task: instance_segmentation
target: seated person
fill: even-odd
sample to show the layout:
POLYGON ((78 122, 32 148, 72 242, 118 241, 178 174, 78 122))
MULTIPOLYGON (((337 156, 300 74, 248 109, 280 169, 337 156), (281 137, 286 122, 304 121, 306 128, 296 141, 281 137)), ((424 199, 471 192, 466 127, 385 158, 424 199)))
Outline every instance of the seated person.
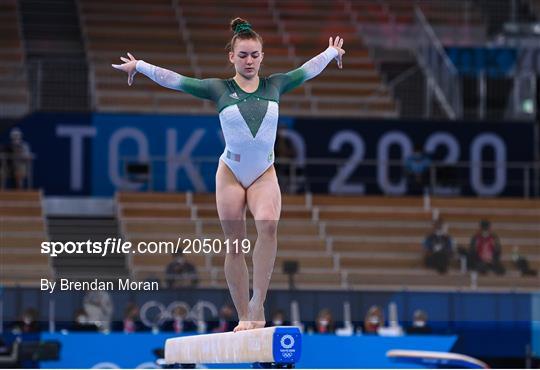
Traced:
POLYGON ((443 219, 438 218, 433 224, 433 230, 426 238, 423 244, 424 248, 424 263, 426 267, 434 269, 441 274, 443 274, 447 272, 453 253, 454 248, 452 239, 445 231, 443 219))
POLYGON ((23 136, 22 131, 16 127, 10 131, 10 143, 5 147, 5 152, 10 155, 10 166, 8 166, 12 173, 12 176, 15 182, 15 189, 23 189, 29 175, 29 165, 31 156, 29 144, 23 140, 23 136))
POLYGON ((283 310, 279 309, 275 311, 274 311, 271 318, 271 322, 268 322, 269 326, 288 326, 291 324, 285 318, 285 313, 283 310))
POLYGON ((321 334, 334 334, 336 328, 332 313, 329 309, 325 308, 319 312, 315 324, 315 328, 314 332, 321 334))
POLYGON ((502 276, 505 272, 505 269, 501 262, 501 254, 502 250, 498 236, 490 230, 490 222, 486 220, 482 220, 480 223, 480 229, 476 234, 472 236, 470 243, 469 252, 470 261, 469 263, 470 269, 475 270, 482 274, 484 274, 491 270, 497 274, 502 276))
POLYGON ((422 310, 415 310, 413 317, 412 326, 406 329, 407 334, 411 334, 415 335, 420 334, 431 334, 432 331, 427 322, 428 316, 426 312, 422 310))
POLYGON ((431 166, 431 160, 428 154, 424 153, 420 147, 415 147, 414 152, 405 159, 404 168, 407 179, 409 194, 414 195, 422 195, 425 187, 429 184, 429 170, 431 166))
POLYGON ((519 249, 516 245, 513 249, 512 256, 512 260, 516 268, 520 271, 522 276, 536 276, 538 275, 538 271, 534 269, 531 268, 527 259, 527 258, 519 253, 519 249))
POLYGON ((364 333, 369 334, 378 334, 378 329, 384 325, 384 317, 382 309, 378 306, 375 305, 370 307, 370 308, 366 314, 364 320, 364 333))
POLYGON ((123 332, 127 334, 136 332, 142 330, 142 324, 140 320, 139 311, 139 307, 134 303, 128 303, 124 312, 123 327, 123 332))
POLYGON ((176 306, 173 310, 170 320, 166 321, 163 326, 163 330, 173 332, 177 334, 187 332, 196 332, 197 329, 195 325, 192 320, 187 319, 188 313, 185 307, 180 306, 176 306))
POLYGON ((11 331, 15 334, 38 333, 41 331, 41 326, 38 320, 38 313, 36 309, 32 308, 27 308, 22 314, 19 320, 14 323, 11 331))
POLYGON ((167 265, 166 270, 166 280, 167 288, 192 287, 196 286, 198 282, 197 271, 194 265, 187 261, 182 252, 173 255, 173 260, 167 265))
POLYGON ((226 302, 220 309, 219 316, 219 320, 216 327, 212 328, 212 332, 216 333, 233 331, 234 327, 236 326, 235 322, 236 318, 234 313, 235 311, 232 305, 226 302))

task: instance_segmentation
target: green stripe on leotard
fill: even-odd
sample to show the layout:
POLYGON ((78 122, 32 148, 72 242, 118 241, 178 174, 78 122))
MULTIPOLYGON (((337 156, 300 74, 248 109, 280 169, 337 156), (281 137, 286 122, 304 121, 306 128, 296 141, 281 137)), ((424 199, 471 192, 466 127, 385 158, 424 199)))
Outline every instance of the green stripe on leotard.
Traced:
POLYGON ((302 83, 306 81, 306 74, 303 68, 301 67, 286 73, 282 73, 274 74, 269 77, 270 83, 274 84, 278 89, 281 94, 287 93, 295 88, 300 86, 302 83))

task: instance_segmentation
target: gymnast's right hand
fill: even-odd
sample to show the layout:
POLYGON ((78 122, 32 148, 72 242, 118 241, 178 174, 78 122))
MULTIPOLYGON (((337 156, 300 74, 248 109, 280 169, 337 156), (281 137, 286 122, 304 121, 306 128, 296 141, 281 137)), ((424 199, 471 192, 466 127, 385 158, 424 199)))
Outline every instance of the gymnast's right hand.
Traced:
POLYGON ((119 65, 117 64, 112 64, 112 67, 124 71, 128 73, 128 85, 131 86, 133 82, 133 78, 137 72, 136 67, 137 60, 128 52, 127 54, 129 58, 121 57, 120 58, 124 63, 119 65))

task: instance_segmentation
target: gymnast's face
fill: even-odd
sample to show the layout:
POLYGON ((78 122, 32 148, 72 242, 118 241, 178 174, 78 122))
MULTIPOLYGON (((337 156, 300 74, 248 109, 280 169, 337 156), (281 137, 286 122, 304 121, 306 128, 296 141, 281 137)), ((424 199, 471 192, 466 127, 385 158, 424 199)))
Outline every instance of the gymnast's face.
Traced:
POLYGON ((234 66, 237 73, 247 79, 251 79, 257 76, 259 71, 264 54, 262 51, 262 45, 257 39, 237 39, 234 44, 232 50, 229 54, 229 60, 234 66))

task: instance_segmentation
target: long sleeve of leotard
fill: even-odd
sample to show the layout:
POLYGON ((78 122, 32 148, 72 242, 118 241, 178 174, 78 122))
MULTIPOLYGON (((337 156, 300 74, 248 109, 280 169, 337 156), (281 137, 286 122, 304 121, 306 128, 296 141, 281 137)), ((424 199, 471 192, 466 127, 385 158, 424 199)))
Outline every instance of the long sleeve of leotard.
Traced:
POLYGON ((215 99, 214 86, 218 79, 198 79, 184 76, 175 72, 147 63, 140 59, 136 64, 136 71, 145 75, 157 83, 164 87, 185 92, 199 98, 214 100, 215 99))
POLYGON ((281 73, 275 74, 269 77, 271 83, 275 84, 278 88, 281 94, 283 94, 299 86, 304 82, 320 74, 329 63, 338 55, 338 51, 332 47, 328 47, 326 50, 304 63, 301 67, 286 73, 281 73))

